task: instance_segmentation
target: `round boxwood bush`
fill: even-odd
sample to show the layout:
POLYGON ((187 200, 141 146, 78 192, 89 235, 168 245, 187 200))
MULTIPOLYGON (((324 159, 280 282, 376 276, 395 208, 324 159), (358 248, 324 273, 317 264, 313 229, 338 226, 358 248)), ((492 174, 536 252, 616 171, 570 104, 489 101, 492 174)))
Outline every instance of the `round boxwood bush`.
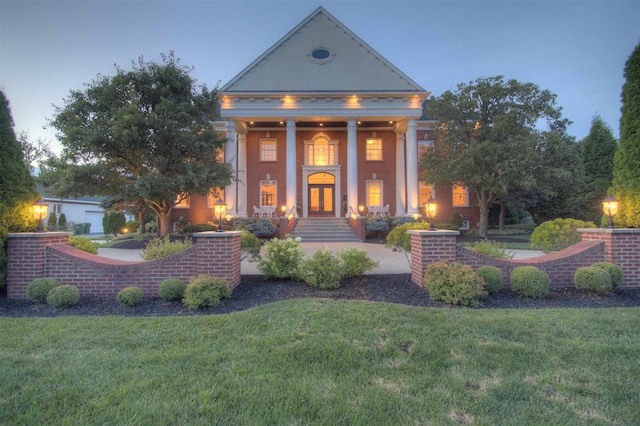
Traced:
POLYGON ((449 264, 445 262, 434 262, 427 267, 424 276, 424 283, 431 299, 437 300, 456 305, 465 305, 474 306, 478 305, 480 297, 488 295, 483 280, 475 273, 471 267, 460 263, 449 264))
POLYGON ((503 287, 503 275, 502 271, 498 268, 493 266, 485 265, 487 266, 481 266, 476 270, 476 274, 484 280, 486 289, 489 293, 493 293, 499 290, 503 287))
POLYGON ((543 298, 549 293, 549 277, 542 269, 532 266, 520 266, 513 269, 510 276, 511 290, 516 293, 529 298, 543 298))
POLYGON ((79 299, 79 292, 77 287, 70 285, 62 285, 52 288, 48 294, 46 300, 48 305, 56 309, 65 309, 74 305, 78 303, 79 299))
POLYGON ((186 283, 179 279, 166 279, 162 281, 159 287, 159 294, 162 299, 169 301, 173 301, 182 299, 186 288, 186 283))
POLYGON ((594 267, 582 267, 577 269, 574 275, 574 283, 576 288, 581 291, 591 293, 606 293, 612 290, 611 277, 607 271, 603 269, 594 267))
POLYGON ((215 306, 219 304, 222 297, 227 297, 231 296, 231 292, 228 281, 223 278, 218 278, 203 274, 191 279, 189 285, 186 287, 183 302, 189 309, 197 309, 209 306, 215 306))
POLYGON ((26 294, 29 299, 38 303, 46 303, 48 294, 53 288, 62 285, 58 280, 51 278, 40 278, 34 280, 28 284, 26 294))
POLYGON ((124 288, 118 292, 116 299, 120 304, 125 306, 132 307, 140 303, 143 297, 143 292, 141 288, 133 286, 124 288))
POLYGON ((615 264, 607 262, 598 262, 591 265, 591 267, 594 267, 602 269, 608 272, 610 276, 611 280, 612 290, 613 290, 622 284, 623 274, 622 268, 615 264))

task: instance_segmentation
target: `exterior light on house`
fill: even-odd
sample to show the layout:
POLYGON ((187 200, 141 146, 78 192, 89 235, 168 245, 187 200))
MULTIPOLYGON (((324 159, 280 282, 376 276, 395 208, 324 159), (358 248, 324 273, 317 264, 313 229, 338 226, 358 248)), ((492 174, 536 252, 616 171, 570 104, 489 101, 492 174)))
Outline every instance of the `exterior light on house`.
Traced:
POLYGON ((364 210, 364 206, 362 205, 361 204, 358 208, 360 216, 362 216, 364 210))
POLYGON ((225 215, 226 211, 226 203, 221 199, 223 198, 219 198, 214 204, 214 213, 218 218, 218 227, 216 231, 217 232, 223 232, 222 225, 222 217, 225 215))
POLYGON ((426 214, 429 219, 430 226, 429 229, 431 230, 435 230, 435 228, 433 220, 436 215, 437 209, 437 204, 432 195, 427 201, 425 204, 425 210, 426 214))
POLYGON ((37 232, 44 232, 44 227, 43 225, 44 219, 47 215, 48 209, 48 204, 44 203, 42 200, 38 200, 32 207, 34 216, 37 221, 37 232))
POLYGON ((284 217, 284 213, 285 214, 287 209, 286 205, 282 205, 281 207, 281 211, 284 217))
POLYGON ((613 217, 617 214, 618 208, 618 200, 614 197, 612 195, 608 195, 603 202, 603 209, 604 213, 608 216, 608 228, 614 228, 613 217))
POLYGON ((412 216, 415 221, 417 221, 419 219, 420 215, 421 214, 416 213, 415 212, 412 216))

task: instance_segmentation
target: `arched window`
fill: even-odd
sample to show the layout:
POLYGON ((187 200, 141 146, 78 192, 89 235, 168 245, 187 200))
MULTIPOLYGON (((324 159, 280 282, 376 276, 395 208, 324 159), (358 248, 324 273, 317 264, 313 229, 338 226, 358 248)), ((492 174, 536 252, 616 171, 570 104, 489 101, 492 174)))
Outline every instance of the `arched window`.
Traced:
POLYGON ((337 165, 337 141, 331 141, 324 136, 318 136, 312 141, 306 142, 307 149, 306 152, 306 165, 317 166, 337 165))

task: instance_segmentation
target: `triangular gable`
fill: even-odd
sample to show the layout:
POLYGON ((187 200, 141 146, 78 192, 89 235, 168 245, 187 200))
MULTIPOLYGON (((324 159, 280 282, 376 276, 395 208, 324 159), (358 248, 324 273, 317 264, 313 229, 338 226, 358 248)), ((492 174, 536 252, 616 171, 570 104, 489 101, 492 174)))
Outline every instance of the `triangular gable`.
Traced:
POLYGON ((426 92, 421 87, 380 55, 324 9, 321 6, 229 82, 219 90, 224 93, 297 92, 426 92), (312 52, 320 49, 331 55, 327 58, 314 58, 312 52))

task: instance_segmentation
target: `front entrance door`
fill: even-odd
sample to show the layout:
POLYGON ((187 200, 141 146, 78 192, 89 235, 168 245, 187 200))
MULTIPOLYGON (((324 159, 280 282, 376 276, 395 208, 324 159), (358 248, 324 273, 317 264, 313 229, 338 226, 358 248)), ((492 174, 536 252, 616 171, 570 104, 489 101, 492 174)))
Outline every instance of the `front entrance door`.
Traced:
POLYGON ((309 212, 309 216, 335 216, 335 203, 334 199, 335 181, 335 177, 328 173, 316 173, 308 177, 308 188, 309 212))
POLYGON ((309 216, 335 216, 334 201, 334 185, 309 185, 309 216))

